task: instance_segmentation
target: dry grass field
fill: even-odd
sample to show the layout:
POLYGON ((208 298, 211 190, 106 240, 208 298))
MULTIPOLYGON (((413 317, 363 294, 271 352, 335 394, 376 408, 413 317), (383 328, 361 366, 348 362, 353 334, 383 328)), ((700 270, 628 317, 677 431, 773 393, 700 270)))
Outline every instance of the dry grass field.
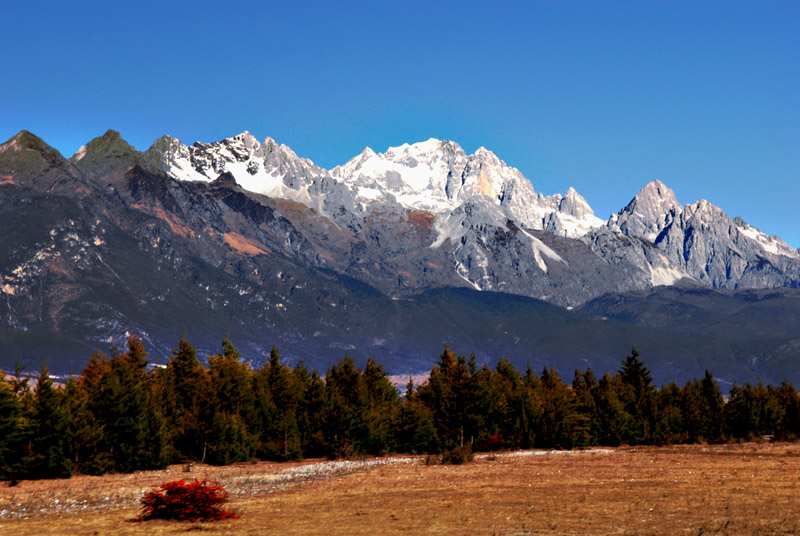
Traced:
POLYGON ((750 445, 670 447, 539 453, 526 452, 482 457, 465 466, 427 466, 422 459, 386 459, 350 462, 263 463, 222 468, 201 466, 101 477, 79 477, 66 481, 23 482, 14 487, 0 486, 0 534, 27 535, 117 534, 158 535, 194 533, 204 534, 261 535, 339 534, 343 535, 422 534, 506 535, 561 534, 689 535, 728 534, 735 535, 800 534, 800 445, 750 445), (145 489, 165 481, 193 477, 219 480, 233 494, 230 506, 242 519, 214 523, 132 522, 138 512, 137 502, 145 489))

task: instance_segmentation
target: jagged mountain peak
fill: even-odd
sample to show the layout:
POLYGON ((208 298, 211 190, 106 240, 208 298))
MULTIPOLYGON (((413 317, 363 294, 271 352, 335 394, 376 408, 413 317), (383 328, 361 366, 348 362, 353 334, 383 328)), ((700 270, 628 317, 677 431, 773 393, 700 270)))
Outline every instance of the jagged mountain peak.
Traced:
POLYGON ((110 158, 133 158, 138 157, 141 153, 123 139, 119 132, 109 129, 106 133, 93 139, 88 143, 80 148, 71 159, 74 163, 82 160, 88 156, 92 156, 110 158))
POLYGON ((216 186, 222 186, 233 187, 237 186, 236 180, 232 173, 226 171, 219 175, 212 183, 216 186))
MULTIPOLYGON (((50 146, 39 137, 26 130, 22 130, 0 146, 0 180, 6 180, 14 177, 37 180, 42 176, 52 171, 61 170, 70 176, 69 164, 59 151, 50 146)), ((46 181, 39 186, 48 187, 49 181, 46 181)))
POLYGON ((17 152, 25 150, 31 150, 45 154, 57 154, 61 156, 57 150, 50 146, 39 137, 27 130, 23 129, 18 133, 2 144, 0 144, 0 153, 11 151, 17 152))
POLYGON ((618 230, 630 236, 635 236, 651 241, 655 241, 659 233, 682 212, 682 208, 675 195, 674 191, 659 180, 654 180, 645 185, 629 204, 609 220, 609 226, 618 230))
POLYGON ((247 147, 251 149, 260 148, 261 144, 255 136, 248 131, 244 131, 237 135, 222 141, 229 144, 236 143, 240 143, 247 147))
POLYGON ((583 218, 587 216, 595 216, 594 212, 584 197, 579 194, 573 187, 570 187, 564 197, 559 202, 559 211, 577 218, 583 218))
POLYGON ((686 205, 685 210, 686 208, 687 213, 708 221, 721 218, 730 219, 724 211, 719 207, 704 199, 700 199, 694 203, 686 205))
POLYGON ((225 156, 232 157, 237 161, 244 161, 255 156, 258 157, 263 157, 263 150, 262 145, 257 138, 247 131, 241 133, 232 137, 226 138, 218 142, 207 143, 195 142, 192 147, 205 152, 210 152, 225 153, 225 156))
POLYGON ((178 150, 182 147, 187 147, 176 138, 165 134, 154 141, 150 148, 144 153, 146 154, 161 153, 178 150))
POLYGON ((277 148, 281 147, 285 147, 287 146, 283 145, 280 144, 271 137, 267 136, 269 137, 266 137, 262 145, 264 146, 267 151, 273 151, 277 148))
POLYGON ((674 191, 659 180, 654 180, 647 183, 636 195, 631 201, 628 206, 641 211, 647 211, 651 209, 660 210, 664 209, 669 210, 676 206, 680 206, 674 191))
POLYGON ((288 199, 304 204, 320 212, 324 212, 323 205, 325 200, 320 190, 331 187, 319 184, 323 177, 330 177, 328 172, 315 166, 310 160, 298 157, 288 146, 279 144, 271 138, 266 138, 262 144, 251 133, 245 131, 238 135, 215 142, 206 143, 196 142, 189 147, 172 138, 162 138, 156 141, 145 156, 146 162, 152 167, 158 169, 179 180, 186 181, 212 182, 225 173, 229 174, 238 186, 247 191, 272 197, 288 199))
POLYGON ((405 143, 396 147, 389 147, 383 154, 387 159, 392 159, 408 155, 412 155, 416 156, 421 155, 427 155, 432 154, 438 151, 442 145, 442 141, 435 138, 429 138, 428 140, 411 144, 405 143))
POLYGON ((473 156, 478 158, 500 162, 505 163, 492 151, 481 145, 473 154, 473 156))
MULTIPOLYGON (((331 174, 353 191, 362 208, 377 203, 394 202, 408 209, 424 210, 438 214, 460 214, 459 207, 471 203, 481 211, 489 211, 481 217, 493 221, 513 221, 523 227, 540 230, 548 230, 563 236, 578 237, 605 223, 596 217, 586 201, 574 189, 566 199, 559 195, 546 197, 536 193, 530 181, 517 169, 509 166, 491 151, 483 146, 469 156, 458 143, 431 138, 427 141, 391 147, 382 154, 366 149, 345 164, 332 169, 331 174), (554 220, 553 215, 556 211, 563 217, 554 220)), ((446 230, 442 227, 435 243, 440 243, 443 236, 462 232, 457 230, 446 230)))
POLYGON ((436 138, 431 138, 427 140, 410 144, 406 143, 401 145, 388 147, 383 153, 376 153, 372 148, 367 147, 358 155, 343 165, 336 168, 341 169, 347 169, 354 162, 358 162, 368 158, 376 158, 380 160, 393 162, 405 165, 409 167, 415 167, 419 162, 430 165, 440 161, 447 161, 453 158, 466 157, 466 153, 458 143, 448 140, 440 140, 436 138))

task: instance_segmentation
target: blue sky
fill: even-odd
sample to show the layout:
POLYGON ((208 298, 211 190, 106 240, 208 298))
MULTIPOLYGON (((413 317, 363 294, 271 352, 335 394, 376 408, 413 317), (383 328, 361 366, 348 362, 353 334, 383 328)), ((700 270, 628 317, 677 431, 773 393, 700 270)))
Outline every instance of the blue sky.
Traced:
POLYGON ((4 2, 1 34, 0 139, 5 140, 24 128, 33 131, 67 156, 111 127, 141 151, 165 132, 187 143, 215 141, 248 130, 262 140, 268 135, 325 168, 334 167, 369 146, 376 150, 433 137, 457 141, 470 153, 483 144, 531 179, 536 190, 549 195, 575 186, 602 218, 624 206, 648 180, 659 179, 674 189, 683 204, 704 198, 797 248, 800 244, 800 219, 796 214, 800 184, 800 2, 612 2, 231 2, 59 2, 4 2))

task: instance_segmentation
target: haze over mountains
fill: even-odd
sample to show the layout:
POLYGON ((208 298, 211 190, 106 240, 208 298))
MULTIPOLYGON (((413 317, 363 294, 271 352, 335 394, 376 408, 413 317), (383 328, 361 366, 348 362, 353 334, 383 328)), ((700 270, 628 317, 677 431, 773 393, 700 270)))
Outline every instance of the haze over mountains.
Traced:
POLYGON ((320 370, 349 351, 362 358, 372 354, 393 373, 427 371, 446 342, 459 352, 475 351, 481 363, 509 355, 518 366, 553 364, 566 376, 576 366, 612 371, 634 344, 661 381, 689 379, 708 368, 725 381, 800 379, 793 365, 800 356, 800 252, 704 200, 681 206, 673 191, 659 181, 649 182, 627 205, 604 221, 576 190, 545 197, 519 172, 484 147, 469 156, 456 143, 434 139, 377 153, 368 148, 341 166, 326 171, 269 138, 262 143, 246 132, 220 142, 188 146, 165 135, 145 152, 138 152, 113 131, 92 140, 68 160, 26 130, 0 146, 0 314, 0 367, 10 369, 18 357, 36 369, 43 358, 58 372, 76 371, 96 348, 103 350, 129 333, 140 334, 155 352, 167 353, 184 331, 203 353, 213 352, 226 332, 256 362, 276 343, 288 359, 305 359, 320 370))

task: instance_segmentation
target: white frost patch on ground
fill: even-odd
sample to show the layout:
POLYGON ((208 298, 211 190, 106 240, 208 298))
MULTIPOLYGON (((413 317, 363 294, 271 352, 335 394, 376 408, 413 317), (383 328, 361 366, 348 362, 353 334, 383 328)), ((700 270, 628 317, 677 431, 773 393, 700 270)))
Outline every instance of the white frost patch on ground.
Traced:
POLYGON ((356 461, 352 460, 347 460, 320 462, 288 469, 284 472, 288 477, 307 476, 330 476, 383 465, 401 464, 417 462, 420 458, 408 457, 388 457, 369 460, 356 461))
POLYGON ((585 449, 583 450, 531 450, 507 452, 494 454, 488 453, 476 455, 475 457, 479 459, 486 458, 492 456, 499 458, 511 457, 532 456, 559 455, 567 455, 602 454, 610 454, 616 452, 615 449, 585 449))
POLYGON ((151 487, 140 487, 143 473, 152 476, 153 484, 177 480, 217 480, 232 497, 251 497, 255 495, 274 493, 287 486, 313 480, 341 476, 383 465, 419 463, 422 458, 400 456, 362 460, 321 461, 286 467, 274 464, 261 468, 252 469, 249 465, 236 465, 220 468, 197 464, 182 470, 177 465, 166 470, 124 475, 120 478, 104 480, 100 477, 87 477, 94 480, 93 493, 79 492, 77 498, 63 496, 63 491, 55 491, 51 494, 36 492, 24 499, 12 498, 0 503, 0 520, 13 517, 27 519, 33 516, 53 513, 74 515, 90 511, 116 510, 122 507, 133 507, 139 505, 144 494, 151 491, 151 487))

